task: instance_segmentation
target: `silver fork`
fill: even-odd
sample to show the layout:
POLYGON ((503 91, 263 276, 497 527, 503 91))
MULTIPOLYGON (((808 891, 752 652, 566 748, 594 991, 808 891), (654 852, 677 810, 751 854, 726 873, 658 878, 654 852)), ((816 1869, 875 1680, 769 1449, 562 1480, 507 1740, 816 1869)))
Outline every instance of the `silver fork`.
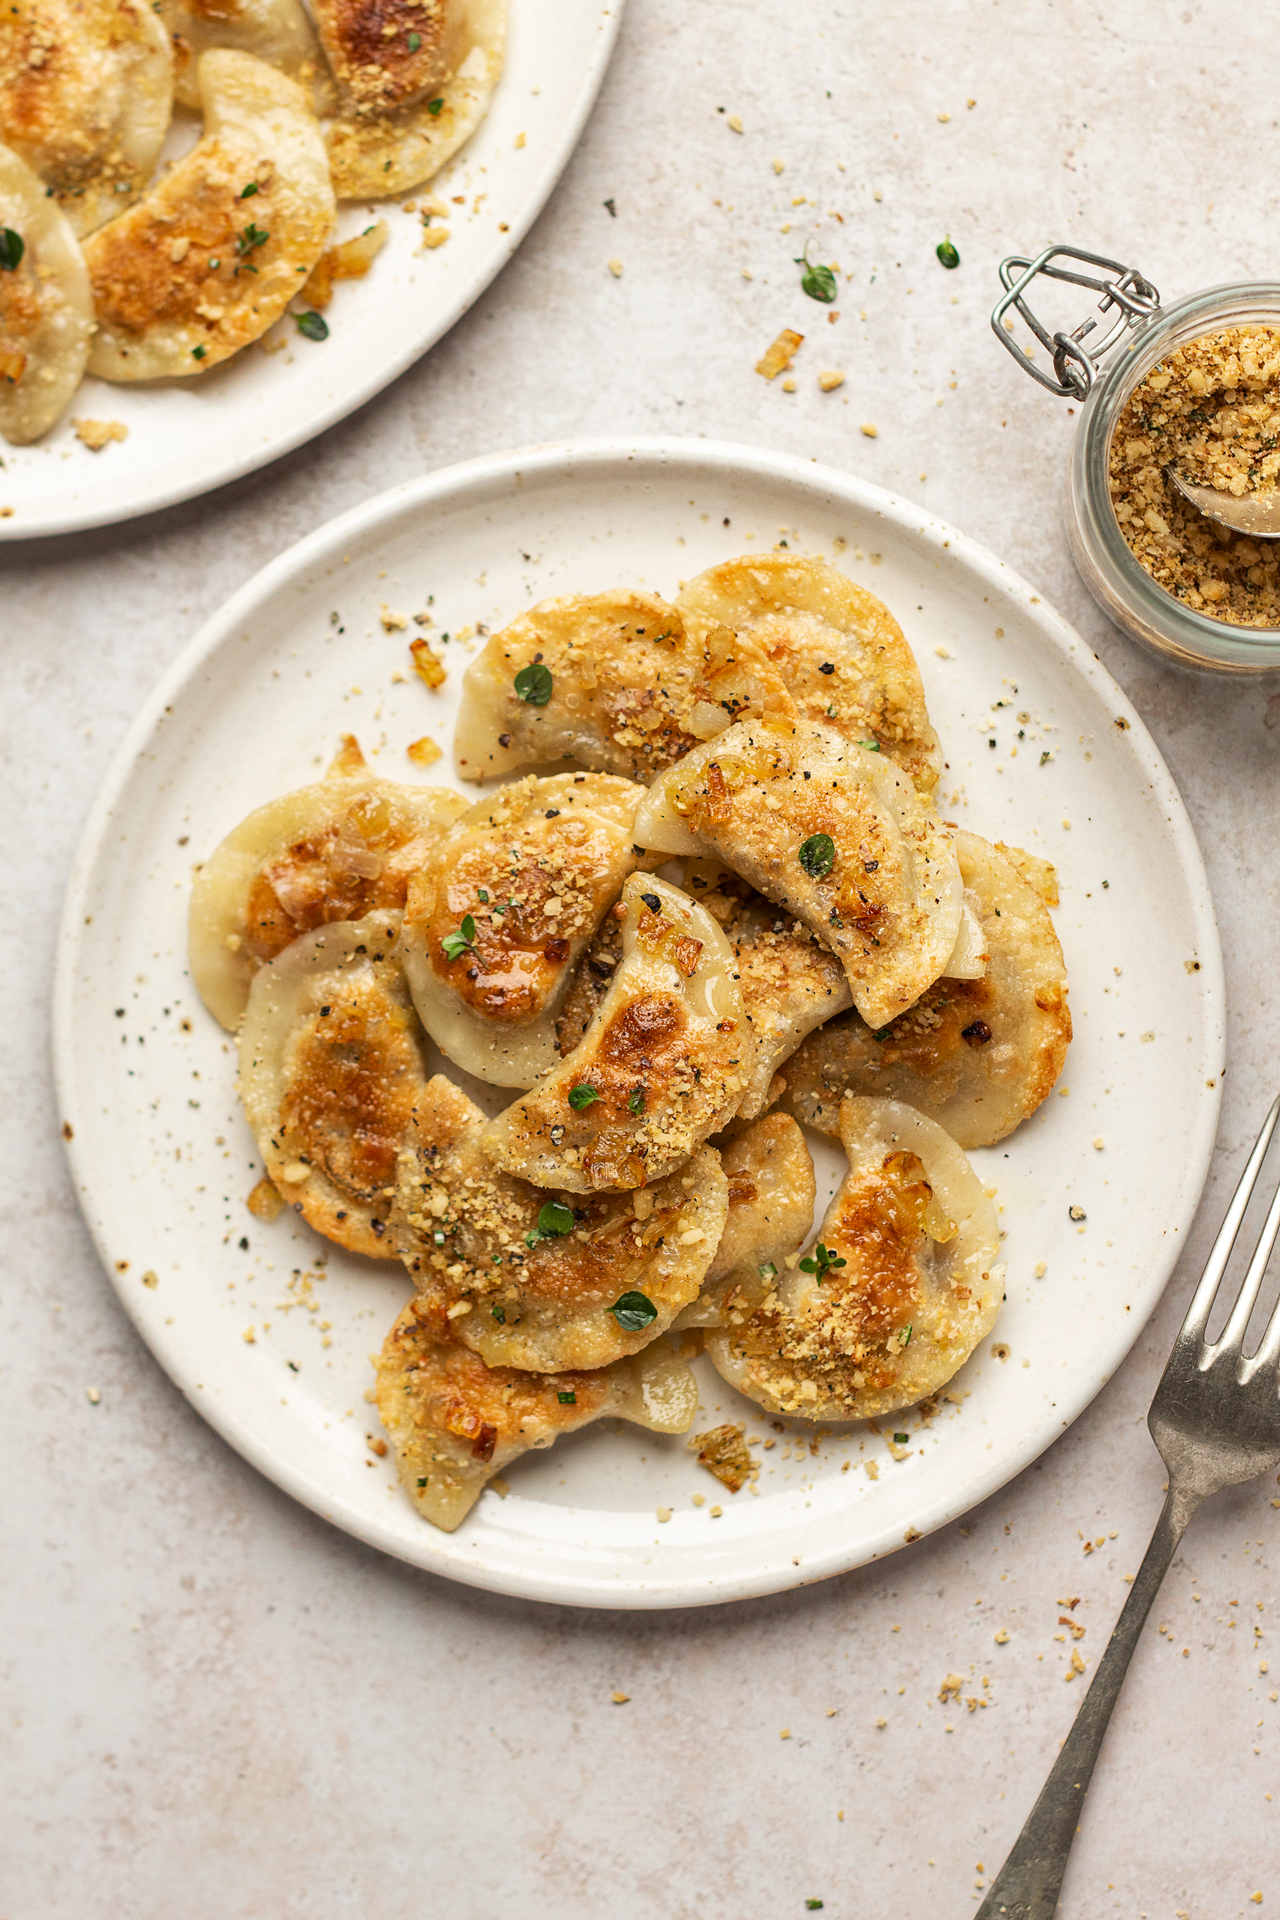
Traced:
POLYGON ((1276 1193, 1226 1325, 1215 1343, 1205 1341, 1205 1328, 1280 1113, 1280 1098, 1271 1108, 1242 1175, 1152 1403, 1147 1423, 1169 1473, 1167 1498, 1148 1549, 1072 1727, 1023 1830, 978 1911, 977 1920, 1053 1920, 1069 1853, 1102 1741, 1145 1620, 1188 1523, 1203 1500, 1224 1487, 1251 1479, 1280 1463, 1280 1304, 1273 1312, 1256 1353, 1246 1360, 1242 1349, 1246 1330, 1280 1227, 1280 1190, 1276 1193))

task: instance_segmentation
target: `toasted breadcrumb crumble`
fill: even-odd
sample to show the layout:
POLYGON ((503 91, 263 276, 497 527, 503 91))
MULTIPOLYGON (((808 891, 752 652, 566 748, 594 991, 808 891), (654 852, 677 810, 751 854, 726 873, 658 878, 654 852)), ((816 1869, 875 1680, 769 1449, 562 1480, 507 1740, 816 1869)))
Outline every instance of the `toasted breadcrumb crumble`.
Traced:
POLYGON ((1184 480, 1237 497, 1273 494, 1280 479, 1280 328, 1243 326, 1207 334, 1175 350, 1146 376, 1128 400, 1113 435, 1109 459, 1111 499, 1123 538, 1155 583, 1198 612, 1229 624, 1260 628, 1280 627, 1280 553, 1275 542, 1252 540, 1201 514, 1167 477, 1164 468, 1173 464, 1184 480))

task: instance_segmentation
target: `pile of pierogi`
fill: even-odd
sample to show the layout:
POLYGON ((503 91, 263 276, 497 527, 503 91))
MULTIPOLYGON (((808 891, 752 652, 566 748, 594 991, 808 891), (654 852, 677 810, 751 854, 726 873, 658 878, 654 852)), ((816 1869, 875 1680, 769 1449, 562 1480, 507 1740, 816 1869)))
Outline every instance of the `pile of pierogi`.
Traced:
POLYGON ((397 195, 430 179, 469 137, 484 116, 503 64, 507 0, 306 0, 130 0, 10 0, 0 12, 0 433, 14 445, 35 441, 62 416, 85 372, 118 382, 201 376, 264 334, 292 305, 304 335, 322 340, 332 280, 364 274, 385 235, 384 226, 329 249, 338 201, 397 195), (202 114, 202 134, 180 159, 160 165, 175 106, 202 114))
POLYGON ((266 1215, 285 1206, 352 1253, 405 1264, 415 1289, 382 1347, 375 1397, 407 1492, 425 1518, 452 1530, 510 1460, 608 1414, 666 1433, 688 1430, 699 1398, 688 1360, 701 1346, 725 1381, 770 1414, 822 1423, 877 1417, 936 1395, 992 1327, 1003 1295, 996 1213, 965 1152, 1003 1139, 1042 1103, 1061 1070, 1071 1030, 1062 952, 1047 910, 1058 898, 1049 863, 941 820, 933 799, 942 763, 912 652, 889 610, 832 566, 781 551, 713 566, 670 603, 631 590, 548 600, 489 638, 466 672, 454 746, 459 777, 488 787, 482 798, 378 778, 349 736, 324 780, 251 813, 198 872, 191 907, 192 977, 212 1013, 239 1036, 239 1090, 267 1172, 250 1205, 266 1215), (807 1252, 816 1182, 805 1128, 839 1139, 849 1168, 807 1252), (476 1103, 477 1081, 510 1094, 496 1113, 476 1103))

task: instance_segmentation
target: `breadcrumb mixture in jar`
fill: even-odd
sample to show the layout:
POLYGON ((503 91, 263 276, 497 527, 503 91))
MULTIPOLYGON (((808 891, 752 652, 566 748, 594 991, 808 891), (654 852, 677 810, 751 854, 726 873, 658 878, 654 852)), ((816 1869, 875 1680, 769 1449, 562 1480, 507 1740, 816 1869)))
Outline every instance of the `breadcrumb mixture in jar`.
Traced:
POLYGON ((1280 542, 1247 538, 1202 515, 1166 478, 1164 467, 1174 465, 1185 480, 1237 496, 1273 493, 1280 482, 1280 327, 1246 326, 1208 333, 1175 350, 1145 376, 1126 403, 1112 437, 1109 464, 1110 495, 1121 533, 1141 565, 1159 586, 1201 613, 1232 625, 1280 629, 1280 542))

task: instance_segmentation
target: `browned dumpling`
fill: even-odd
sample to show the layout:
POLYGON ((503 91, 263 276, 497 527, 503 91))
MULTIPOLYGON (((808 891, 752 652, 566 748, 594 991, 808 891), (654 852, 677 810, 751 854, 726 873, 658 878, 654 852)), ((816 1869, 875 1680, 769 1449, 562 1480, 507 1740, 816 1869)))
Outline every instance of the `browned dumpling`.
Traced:
POLYGON ((828 725, 848 739, 875 745, 904 771, 922 793, 931 793, 941 770, 941 747, 928 717, 918 668, 898 622, 881 602, 826 562, 791 554, 770 553, 729 561, 711 568, 683 588, 675 603, 692 638, 723 627, 754 642, 786 685, 801 717, 828 725))
POLYGON ((312 0, 312 9, 339 91, 338 115, 327 136, 334 186, 339 198, 376 197, 399 193, 431 178, 477 129, 502 71, 506 30, 507 0, 312 0))
POLYGON ((594 1020, 574 1052, 487 1126, 484 1143, 495 1164, 537 1184, 583 1193, 638 1189, 673 1172, 735 1115, 753 1069, 753 1042, 727 941, 711 916, 677 888, 654 875, 632 874, 619 902, 623 956, 594 1020))
POLYGON ((418 1013, 438 1046, 462 1068, 494 1084, 528 1088, 556 1060, 555 1019, 578 962, 637 861, 631 828, 643 788, 615 776, 577 773, 516 781, 468 809, 422 864, 409 889, 402 941, 406 971, 418 1013))
POLYGON ((348 735, 322 781, 272 800, 254 811, 226 837, 196 875, 188 918, 192 980, 209 1010, 231 1031, 243 1015, 254 973, 301 935, 338 920, 360 920, 369 912, 396 913, 404 906, 409 883, 440 838, 468 808, 465 799, 445 788, 408 786, 379 778, 368 766, 354 737, 348 735))
POLYGON ((964 1149, 994 1144, 1038 1109, 1061 1073, 1071 1033, 1063 952, 1041 896, 1017 871, 1015 858, 1056 895, 1056 884, 1044 876, 1045 863, 959 830, 955 843, 966 893, 982 929, 986 965, 981 979, 942 978, 885 1029, 873 1030, 853 1012, 812 1033, 786 1065, 782 1108, 828 1134, 838 1131, 840 1104, 845 1093, 882 1094, 907 1102, 942 1125, 964 1149))
POLYGON ((855 1006, 877 1028, 899 1015, 942 973, 961 929, 962 889, 951 835, 899 769, 884 758, 811 721, 741 722, 687 756, 655 782, 636 816, 636 841, 649 850, 717 859, 791 914, 840 958, 855 1006))
POLYGON ((253 980, 239 1043, 239 1091, 270 1180, 311 1226, 351 1251, 382 1259, 397 1256, 396 1238, 389 1230, 401 1151, 427 1085, 420 1031, 395 951, 398 916, 373 915, 360 922, 338 922, 297 940, 253 980))
POLYGON ((204 115, 204 133, 191 151, 157 179, 137 205, 93 234, 85 249, 100 325, 91 350, 89 372, 123 382, 204 373, 265 333, 300 290, 326 244, 336 211, 325 151, 309 101, 297 84, 265 62, 238 51, 214 50, 201 57, 197 77, 204 115))
POLYGON ((401 1154, 395 1231, 419 1293, 459 1342, 479 1352, 488 1364, 538 1371, 605 1366, 650 1344, 696 1296, 722 1235, 728 1209, 727 1184, 716 1153, 705 1148, 675 1174, 633 1195, 552 1192, 496 1170, 483 1150, 484 1116, 460 1089, 438 1076, 423 1090, 401 1154))
POLYGON ((755 1066, 737 1117, 748 1120, 765 1111, 772 1099, 775 1077, 809 1032, 851 1006, 852 998, 846 974, 838 959, 818 942, 811 930, 754 893, 732 924, 730 934, 746 1011, 756 1044, 755 1066))
POLYGON ((992 1327, 1002 1300, 1002 1269, 997 1266, 999 1240, 994 1209, 959 1147, 937 1124, 897 1101, 850 1097, 841 1106, 841 1135, 851 1166, 831 1204, 807 1262, 787 1266, 760 1305, 728 1306, 724 1323, 706 1335, 706 1349, 723 1378, 770 1412, 825 1422, 874 1417, 905 1407, 942 1388, 992 1327))
POLYGON ((721 628, 691 641, 676 610, 653 595, 621 590, 605 594, 565 596, 541 603, 494 635, 466 672, 455 738, 457 765, 462 778, 478 781, 529 767, 566 761, 647 783, 693 748, 722 731, 743 711, 790 715, 794 709, 784 686, 753 646, 721 628))
POLYGON ((165 26, 148 0, 6 0, 0 11, 0 137, 40 178, 78 236, 85 236, 126 208, 143 191, 154 168, 170 124, 173 100, 173 59, 165 26))
POLYGON ((82 254, 71 228, 33 171, 8 148, 0 147, 0 227, 17 236, 21 257, 0 272, 0 432, 10 444, 25 445, 39 438, 63 413, 82 377, 93 327, 92 299, 82 254))
POLYGON ((487 1482, 525 1452, 550 1446, 561 1436, 608 1415, 625 1419, 654 1432, 683 1433, 692 1425, 699 1396, 689 1367, 661 1343, 603 1369, 536 1374, 509 1368, 488 1368, 478 1355, 441 1334, 436 1314, 424 1301, 414 1300, 403 1309, 387 1337, 377 1364, 377 1406, 395 1450, 396 1465, 405 1491, 423 1516, 442 1530, 452 1531, 471 1510, 487 1482))
POLYGON ((682 1312, 676 1323, 678 1329, 716 1325, 723 1323, 727 1302, 749 1299, 753 1304, 767 1294, 786 1257, 802 1244, 812 1223, 817 1188, 812 1159, 800 1127, 787 1115, 771 1114, 749 1124, 719 1147, 721 1166, 728 1183, 728 1215, 723 1233, 697 1299, 682 1312))

